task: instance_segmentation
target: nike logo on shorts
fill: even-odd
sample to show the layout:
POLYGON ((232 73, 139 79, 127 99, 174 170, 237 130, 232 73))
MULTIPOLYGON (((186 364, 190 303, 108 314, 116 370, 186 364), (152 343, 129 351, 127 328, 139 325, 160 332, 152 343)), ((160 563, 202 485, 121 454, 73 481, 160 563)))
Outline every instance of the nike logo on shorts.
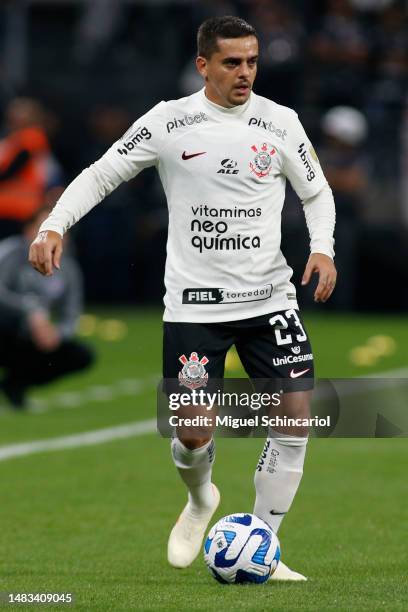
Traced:
POLYGON ((201 152, 190 154, 188 154, 184 151, 182 155, 182 159, 184 160, 188 160, 197 156, 199 156, 207 153, 205 152, 201 152))
POLYGON ((298 372, 296 372, 292 369, 290 373, 290 377, 293 378, 297 378, 308 372, 311 369, 309 368, 306 369, 298 372))

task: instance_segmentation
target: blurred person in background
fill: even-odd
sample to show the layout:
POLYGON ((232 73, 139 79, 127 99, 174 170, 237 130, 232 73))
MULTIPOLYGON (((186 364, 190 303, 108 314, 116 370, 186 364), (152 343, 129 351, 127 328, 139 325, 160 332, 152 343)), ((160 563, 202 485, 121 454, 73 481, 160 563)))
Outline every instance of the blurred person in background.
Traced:
POLYGON ((337 289, 331 300, 332 306, 343 311, 354 307, 356 275, 356 262, 359 225, 362 217, 364 205, 364 196, 369 183, 370 164, 363 147, 368 134, 368 124, 363 114, 355 108, 343 106, 331 108, 323 117, 321 123, 321 127, 324 137, 322 144, 319 148, 319 156, 334 195, 336 203, 336 228, 335 232, 336 258, 337 265, 342 272, 337 284, 337 289))
POLYGON ((74 47, 74 58, 80 64, 86 66, 91 66, 95 61, 109 46, 109 44, 118 30, 124 18, 123 13, 123 0, 82 0, 82 14, 77 27, 76 31, 74 47))
MULTIPOLYGON (((394 4, 396 0, 350 0, 352 6, 363 13, 366 12, 376 12, 388 7, 393 4, 394 4)), ((401 0, 402 2, 405 0, 401 0)))
POLYGON ((313 36, 310 47, 311 55, 310 72, 314 102, 322 104, 327 107, 340 104, 360 105, 366 91, 365 87, 368 77, 368 62, 371 44, 369 35, 349 0, 329 0, 326 12, 319 27, 313 36))
POLYGON ((46 114, 40 103, 33 99, 27 98, 16 98, 7 105, 5 112, 5 124, 6 134, 0 142, 0 239, 20 232, 23 225, 43 204, 45 200, 47 189, 62 183, 60 169, 58 164, 51 154, 49 141, 45 130, 46 114))
POLYGON ((63 268, 56 273, 52 279, 45 279, 36 273, 27 262, 27 252, 30 243, 36 235, 39 226, 48 215, 49 209, 41 207, 24 225, 23 234, 7 238, 0 243, 0 369, 3 373, 0 389, 14 408, 23 409, 26 404, 26 393, 30 387, 46 384, 66 374, 88 368, 94 360, 93 354, 87 346, 73 339, 78 321, 82 311, 82 278, 78 267, 73 257, 67 253, 63 268))
POLYGON ((305 30, 298 16, 288 3, 284 3, 279 0, 258 0, 249 3, 250 21, 253 22, 259 33, 260 47, 260 62, 262 66, 262 70, 258 78, 257 86, 264 96, 273 96, 279 103, 291 106, 299 104, 301 100, 302 84, 302 72, 305 56, 304 50, 305 40, 305 30))
POLYGON ((401 152, 398 166, 402 177, 400 189, 400 203, 402 220, 406 231, 408 231, 408 94, 403 109, 403 118, 401 128, 401 152))
POLYGON ((375 136, 370 143, 370 147, 375 164, 375 176, 381 180, 385 192, 383 198, 388 193, 394 191, 395 183, 400 178, 399 169, 399 162, 401 147, 401 125, 405 99, 408 89, 408 23, 406 9, 402 1, 398 1, 378 13, 373 33, 373 72, 367 111, 371 124, 375 126, 375 136))

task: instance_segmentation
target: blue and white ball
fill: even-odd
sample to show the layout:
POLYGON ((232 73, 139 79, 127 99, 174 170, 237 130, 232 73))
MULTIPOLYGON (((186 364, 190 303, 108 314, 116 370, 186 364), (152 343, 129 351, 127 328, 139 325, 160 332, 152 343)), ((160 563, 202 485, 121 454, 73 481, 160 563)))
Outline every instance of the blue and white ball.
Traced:
POLYGON ((280 558, 280 545, 276 534, 263 520, 251 514, 238 513, 226 516, 218 521, 211 529, 205 542, 204 549, 204 560, 214 577, 221 583, 265 583, 276 569, 280 558))

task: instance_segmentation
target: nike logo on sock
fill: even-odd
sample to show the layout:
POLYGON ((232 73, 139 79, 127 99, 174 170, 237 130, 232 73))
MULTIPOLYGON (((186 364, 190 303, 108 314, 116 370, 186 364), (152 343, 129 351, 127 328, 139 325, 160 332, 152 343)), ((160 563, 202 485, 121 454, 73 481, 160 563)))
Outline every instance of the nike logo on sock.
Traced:
POLYGON ((301 376, 306 373, 311 369, 309 368, 306 369, 298 372, 296 372, 292 369, 290 373, 290 377, 292 378, 296 378, 301 376))
POLYGON ((272 515, 284 515, 287 513, 285 512, 277 512, 273 510, 271 510, 270 513, 272 515))
POLYGON ((182 159, 184 160, 188 160, 197 156, 199 156, 207 153, 205 152, 201 152, 190 154, 188 154, 184 151, 182 155, 182 159))

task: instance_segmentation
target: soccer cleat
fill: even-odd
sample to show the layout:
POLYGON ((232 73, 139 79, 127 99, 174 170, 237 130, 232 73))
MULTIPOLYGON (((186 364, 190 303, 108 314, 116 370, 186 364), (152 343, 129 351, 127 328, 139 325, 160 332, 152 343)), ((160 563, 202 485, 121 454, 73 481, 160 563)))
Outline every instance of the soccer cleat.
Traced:
POLYGON ((194 561, 200 552, 206 529, 211 518, 219 505, 220 499, 220 494, 216 486, 213 483, 214 498, 213 505, 207 510, 194 515, 191 511, 189 501, 183 510, 178 520, 171 531, 168 543, 168 561, 174 568, 186 568, 194 561))
POLYGON ((287 581, 307 581, 308 579, 303 575, 290 569, 280 560, 276 569, 270 578, 270 580, 287 581))

